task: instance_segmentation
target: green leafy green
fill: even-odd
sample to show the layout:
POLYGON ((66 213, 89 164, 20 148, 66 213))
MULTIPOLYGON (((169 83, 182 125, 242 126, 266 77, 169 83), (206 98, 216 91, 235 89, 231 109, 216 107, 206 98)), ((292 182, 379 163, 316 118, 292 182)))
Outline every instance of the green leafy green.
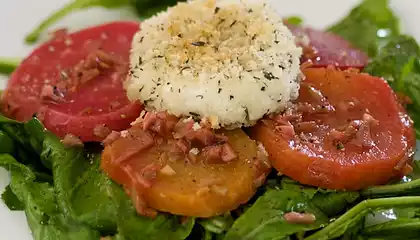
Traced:
POLYGON ((44 128, 40 122, 36 119, 32 119, 32 120, 26 123, 19 123, 4 117, 0 115, 0 129, 10 137, 14 142, 16 152, 12 155, 17 158, 18 161, 36 170, 36 174, 44 174, 44 177, 50 179, 51 173, 47 166, 48 165, 44 165, 40 158, 40 154, 42 150, 42 144, 44 133, 44 128))
POLYGON ((417 138, 420 138, 420 58, 413 56, 408 63, 404 67, 400 79, 395 83, 396 87, 396 91, 401 93, 407 96, 411 99, 412 103, 406 106, 406 108, 410 116, 414 122, 415 129, 417 138))
POLYGON ((0 155, 0 165, 11 172, 11 181, 10 188, 18 200, 23 204, 28 221, 35 240, 88 240, 97 239, 99 240, 100 236, 99 232, 87 227, 74 222, 58 211, 54 190, 52 186, 48 183, 37 181, 36 174, 28 167, 19 163, 9 155, 0 155))
POLYGON ((317 229, 328 224, 328 218, 308 200, 307 196, 300 192, 288 190, 277 190, 269 190, 261 197, 257 200, 255 204, 236 220, 232 227, 225 236, 224 240, 245 240, 249 239, 256 240, 273 240, 288 239, 289 236, 302 232, 317 229), (315 214, 316 220, 313 224, 292 224, 285 221, 283 217, 284 214, 291 211, 310 213, 315 214))
POLYGON ((160 214, 154 219, 139 216, 133 206, 131 200, 120 186, 113 182, 99 168, 100 152, 92 148, 78 149, 68 149, 64 147, 56 136, 45 130, 41 123, 35 119, 23 124, 10 121, 6 118, 0 118, 0 128, 9 130, 6 131, 16 144, 26 146, 25 152, 31 155, 19 155, 19 157, 30 158, 25 161, 18 162, 9 155, 0 155, 0 164, 12 173, 11 191, 6 191, 3 197, 10 208, 18 207, 19 201, 23 203, 31 229, 37 235, 36 239, 99 239, 99 232, 106 235, 116 235, 117 239, 131 240, 144 239, 158 240, 163 239, 180 240, 184 239, 190 234, 195 222, 193 218, 183 223, 178 216, 160 214), (43 171, 39 170, 43 164, 51 168, 52 172, 43 166, 43 171), (80 235, 74 235, 72 231, 78 231, 80 235), (49 221, 47 225, 43 224, 46 218, 49 221), (35 159, 31 159, 32 154, 38 157, 35 159), (23 174, 25 180, 20 179, 23 174), (13 181, 14 177, 20 181, 13 181), (41 219, 44 215, 45 219, 41 219))
POLYGON ((379 53, 365 69, 364 71, 372 75, 382 77, 387 80, 391 87, 397 92, 409 97, 413 102, 406 107, 410 116, 414 121, 417 137, 420 138, 420 48, 414 38, 406 35, 401 35, 392 39, 392 40, 381 49, 379 53))
POLYGON ((26 43, 33 43, 37 41, 40 35, 52 25, 57 22, 64 17, 74 12, 84 9, 95 7, 102 7, 110 9, 118 8, 126 6, 132 7, 136 11, 138 15, 144 18, 149 17, 153 15, 157 12, 163 10, 169 6, 174 5, 178 0, 165 0, 161 1, 151 0, 74 0, 62 8, 46 19, 41 22, 32 32, 28 34, 25 38, 26 43))
POLYGON ((299 16, 290 16, 283 19, 289 24, 299 26, 303 24, 303 19, 299 16))
POLYGON ((349 210, 334 221, 324 228, 316 232, 305 239, 306 240, 325 240, 337 238, 341 236, 349 230, 359 225, 361 220, 362 222, 368 213, 379 209, 390 208, 414 207, 419 208, 420 206, 420 197, 413 197, 411 196, 407 197, 385 198, 365 200, 349 210))
POLYGON ((402 239, 396 236, 403 236, 407 239, 418 239, 420 236, 420 224, 419 226, 420 221, 419 208, 412 207, 396 208, 394 207, 389 209, 383 209, 371 212, 366 217, 364 229, 361 229, 360 234, 371 237, 390 237, 393 239, 402 239))
POLYGON ((161 239, 165 238, 172 239, 185 239, 190 233, 194 224, 194 220, 190 219, 187 223, 181 223, 179 217, 161 214, 154 220, 145 217, 139 216, 133 207, 130 199, 120 186, 111 181, 99 168, 100 153, 93 151, 88 151, 85 149, 66 149, 54 135, 46 132, 43 144, 44 150, 41 155, 45 162, 50 162, 53 170, 54 184, 59 205, 60 210, 66 213, 78 222, 82 223, 106 233, 119 233, 119 239, 161 239))
POLYGON ((182 2, 187 0, 162 0, 158 1, 154 0, 131 0, 135 7, 138 14, 143 18, 147 18, 157 13, 158 12, 165 10, 168 6, 172 6, 176 4, 178 2, 182 2))
POLYGON ((0 154, 6 154, 4 153, 10 154, 14 153, 15 149, 15 145, 14 142, 5 132, 1 131, 0 132, 0 154))
POLYGON ((303 185, 298 183, 298 182, 287 177, 283 177, 280 185, 281 189, 302 192, 311 202, 313 204, 325 214, 330 217, 336 216, 337 214, 341 213, 359 198, 359 192, 350 192, 330 190, 322 189, 303 185))
POLYGON ((409 195, 419 195, 420 193, 420 179, 417 179, 412 181, 404 183, 386 185, 380 186, 376 186, 365 189, 361 191, 361 195, 365 198, 370 198, 391 197, 409 195))
POLYGON ((292 179, 287 177, 283 177, 281 180, 280 185, 281 189, 294 191, 298 192, 302 192, 308 199, 312 199, 319 190, 318 188, 307 186, 300 184, 296 181, 292 179))
POLYGON ((30 33, 25 37, 25 43, 33 43, 37 41, 41 33, 48 29, 52 25, 64 17, 68 15, 73 12, 80 10, 100 6, 98 7, 103 7, 112 9, 113 8, 117 8, 128 5, 130 4, 130 0, 74 0, 66 5, 62 8, 46 19, 41 22, 39 26, 38 26, 30 33))
POLYGON ((414 170, 402 178, 401 183, 408 182, 410 182, 417 179, 420 179, 420 160, 414 160, 411 165, 413 169, 414 170))
POLYGON ((402 235, 405 237, 411 236, 412 237, 420 237, 419 230, 420 232, 420 221, 419 217, 414 219, 403 219, 395 220, 387 222, 363 229, 363 235, 374 236, 383 236, 383 237, 395 235, 402 235))
POLYGON ((388 0, 364 0, 361 4, 355 7, 350 13, 350 14, 339 22, 329 28, 328 30, 339 35, 350 42, 355 46, 366 52, 371 57, 375 57, 381 47, 391 38, 400 35, 399 20, 393 13, 389 6, 388 0))
POLYGON ((325 214, 330 217, 333 217, 344 212, 346 210, 355 202, 359 199, 359 193, 357 192, 333 191, 331 192, 318 192, 312 199, 312 203, 325 214))
POLYGON ((365 69, 365 71, 372 75, 376 76, 380 76, 384 78, 389 81, 392 86, 396 87, 400 87, 401 76, 405 67, 410 61, 412 57, 420 57, 420 49, 416 41, 413 37, 405 35, 401 35, 393 38, 385 45, 381 49, 378 54, 365 69))
POLYGON ((19 59, 9 58, 4 58, 0 57, 0 74, 9 74, 13 72, 19 65, 20 64, 20 60, 19 59))
POLYGON ((10 210, 14 211, 18 210, 19 211, 24 210, 24 206, 23 204, 17 197, 13 192, 10 187, 10 186, 11 185, 7 186, 5 190, 2 194, 2 199, 3 201, 10 210))

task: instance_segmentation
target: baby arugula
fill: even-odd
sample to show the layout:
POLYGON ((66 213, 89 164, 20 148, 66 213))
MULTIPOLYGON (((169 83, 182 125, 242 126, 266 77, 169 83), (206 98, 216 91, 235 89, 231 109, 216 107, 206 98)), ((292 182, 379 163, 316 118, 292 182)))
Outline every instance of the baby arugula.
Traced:
POLYGON ((41 34, 57 21, 74 12, 85 9, 95 7, 102 7, 110 9, 119 8, 127 6, 132 8, 137 13, 139 17, 146 18, 151 16, 157 12, 163 10, 169 6, 174 5, 178 0, 162 0, 158 1, 154 0, 74 0, 59 10, 49 17, 44 20, 30 33, 25 37, 25 43, 35 43, 38 39, 41 34))
POLYGON ((19 59, 11 58, 0 58, 0 74, 10 74, 16 69, 20 62, 20 60, 19 59))
POLYGON ((351 10, 350 15, 348 15, 340 21, 329 28, 328 31, 332 32, 339 35, 350 42, 356 47, 368 53, 369 57, 375 57, 377 54, 379 49, 383 46, 392 38, 400 34, 399 20, 390 9, 388 0, 365 0, 360 4, 351 10))
POLYGON ((181 221, 180 217, 161 214, 154 219, 138 216, 132 204, 130 199, 121 187, 110 180, 99 168, 100 152, 88 148, 70 149, 65 148, 57 137, 46 131, 36 118, 28 123, 22 124, 0 117, 0 132, 7 133, 14 140, 14 144, 25 144, 30 156, 40 154, 38 158, 23 159, 18 154, 16 159, 6 152, 0 155, 0 165, 10 171, 12 179, 10 187, 3 195, 3 199, 11 209, 20 209, 23 205, 31 229, 36 240, 54 239, 85 240, 98 239, 102 236, 112 236, 116 239, 123 240, 149 239, 153 240, 168 239, 181 240, 186 238, 190 234, 194 224, 194 218, 181 221), (53 175, 49 178, 45 178, 49 174, 53 175))
MULTIPOLYGON (((35 240, 55 240, 59 239, 66 240, 82 240, 99 239, 100 235, 99 231, 73 221, 58 210, 57 200, 55 195, 53 186, 46 182, 39 182, 35 174, 31 168, 18 162, 17 162, 11 155, 0 155, 0 165, 10 171, 11 175, 11 179, 10 188, 16 197, 13 204, 19 204, 24 207, 28 222, 35 240)), ((11 206, 11 202, 7 206, 11 206)), ((8 201, 13 201, 9 198, 8 201)))
MULTIPOLYGON (((414 171, 398 183, 373 187, 357 192, 334 191, 304 186, 286 177, 272 176, 264 187, 259 190, 252 202, 229 214, 208 219, 190 219, 182 224, 179 217, 161 214, 154 220, 138 216, 129 198, 121 187, 108 178, 99 168, 100 151, 90 147, 82 149, 67 149, 35 119, 23 124, 0 116, 0 164, 11 173, 11 183, 2 195, 2 199, 11 210, 24 210, 35 240, 88 240, 108 236, 113 240, 160 239, 180 240, 185 239, 221 240, 252 239, 262 240, 301 239, 313 240, 324 239, 355 239, 362 240, 385 239, 420 239, 420 165, 416 160, 413 165, 414 171), (317 220, 311 224, 292 224, 285 221, 282 215, 290 211, 313 213, 317 220)), ((364 71, 387 80, 394 90, 409 97, 413 102, 407 106, 410 116, 414 119, 418 138, 420 136, 420 51, 417 42, 410 36, 400 35, 399 22, 388 6, 388 0, 365 0, 344 19, 329 29, 350 41, 356 46, 368 52, 372 60, 364 71)), ((156 12, 158 8, 176 4, 176 0, 155 1, 151 0, 75 0, 41 24, 26 40, 32 42, 53 23, 71 12, 96 6, 111 8, 130 6, 144 17, 156 12)), ((10 73, 18 62, 0 60, 0 73, 4 68, 10 73)), ((288 18, 296 24, 301 24, 300 19, 288 18)))
POLYGON ((253 240, 286 239, 294 234, 317 229, 327 225, 329 220, 319 209, 308 200, 304 193, 296 191, 271 189, 262 196, 241 216, 237 219, 224 238, 224 240, 253 240), (317 217, 315 222, 311 224, 298 224, 288 223, 283 217, 284 214, 291 211, 302 212, 313 214, 317 217))
POLYGON ((401 35, 392 39, 382 48, 380 50, 378 54, 365 69, 364 71, 375 76, 380 76, 386 79, 395 92, 402 94, 410 98, 412 102, 406 106, 411 118, 414 120, 417 138, 420 138, 420 58, 420 48, 415 39, 410 36, 405 35, 401 35))
MULTIPOLYGON (((64 17, 74 12, 95 7, 101 7, 109 9, 113 9, 125 7, 131 8, 139 16, 139 20, 150 17, 158 12, 165 10, 168 7, 174 5, 178 2, 186 0, 162 0, 158 1, 154 0, 74 0, 62 8, 45 19, 33 30, 25 37, 25 42, 29 44, 37 42, 41 34, 45 32, 50 27, 64 17)), ((11 74, 18 66, 21 60, 12 58, 0 58, 0 74, 11 74)))
POLYGON ((361 4, 354 8, 349 15, 339 22, 328 29, 330 31, 339 35, 349 41, 355 46, 367 52, 372 59, 364 71, 374 76, 383 77, 397 93, 407 96, 412 100, 412 103, 407 105, 407 109, 411 118, 414 120, 417 138, 420 138, 420 49, 417 42, 413 37, 406 35, 401 35, 399 28, 399 21, 393 13, 389 6, 388 0, 364 0, 361 4))

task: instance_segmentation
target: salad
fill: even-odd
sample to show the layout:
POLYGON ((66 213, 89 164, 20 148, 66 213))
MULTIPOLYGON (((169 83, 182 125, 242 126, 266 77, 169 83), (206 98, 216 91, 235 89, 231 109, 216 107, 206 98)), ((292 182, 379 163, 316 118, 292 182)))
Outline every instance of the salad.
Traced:
POLYGON ((420 47, 412 36, 401 34, 398 17, 390 9, 386 0, 364 0, 343 19, 327 29, 313 29, 298 17, 281 18, 268 3, 260 1, 212 0, 174 1, 98 1, 76 0, 45 20, 25 40, 31 44, 56 21, 73 11, 94 6, 113 7, 130 6, 139 13, 139 22, 112 22, 70 33, 64 29, 54 30, 51 39, 41 44, 23 60, 0 58, 0 73, 10 74, 7 87, 0 96, 0 165, 10 172, 11 181, 1 197, 11 211, 24 211, 34 239, 120 240, 139 239, 267 240, 282 239, 419 239, 420 165, 414 158, 416 141, 420 136, 420 47))

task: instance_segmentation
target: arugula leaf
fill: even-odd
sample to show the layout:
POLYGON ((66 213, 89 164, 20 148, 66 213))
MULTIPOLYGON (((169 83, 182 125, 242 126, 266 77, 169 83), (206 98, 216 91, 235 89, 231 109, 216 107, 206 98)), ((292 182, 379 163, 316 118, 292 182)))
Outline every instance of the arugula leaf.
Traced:
MULTIPOLYGON (((18 124, 20 123, 16 121, 3 116, 3 115, 0 114, 0 124, 18 124)), ((1 91, 0 93, 2 93, 1 91)))
POLYGON ((58 211, 53 187, 48 183, 42 182, 38 182, 34 173, 29 167, 19 163, 9 155, 0 155, 0 165, 11 172, 11 181, 10 188, 18 200, 23 204, 28 221, 30 227, 35 240, 88 240, 97 239, 99 240, 100 236, 99 232, 82 225, 73 222, 58 211))
POLYGON ((412 181, 403 183, 386 185, 380 186, 376 186, 365 189, 360 192, 361 196, 365 198, 370 198, 391 197, 409 195, 419 195, 420 185, 420 179, 417 179, 412 181))
POLYGON ((411 165, 413 169, 413 171, 406 175, 401 181, 401 183, 407 182, 411 182, 412 181, 420 178, 420 160, 414 160, 411 165))
POLYGON ((336 216, 338 214, 343 212, 348 206, 356 201, 359 197, 359 192, 350 192, 330 190, 322 189, 303 185, 294 180, 287 177, 283 177, 281 181, 281 189, 295 191, 303 193, 311 202, 313 204, 325 214, 330 217, 336 216))
POLYGON ((364 70, 366 72, 372 75, 382 77, 389 81, 392 86, 397 88, 396 90, 403 90, 398 88, 401 88, 400 78, 403 73, 403 70, 407 71, 406 66, 410 62, 412 57, 420 57, 420 49, 416 41, 413 37, 405 35, 400 35, 392 39, 382 48, 378 54, 364 70))
POLYGON ((328 31, 335 33, 339 35, 350 42, 356 47, 366 52, 371 57, 375 57, 379 49, 391 38, 400 35, 399 21, 392 11, 389 7, 388 0, 364 0, 361 4, 352 9, 349 15, 344 18, 339 22, 329 28, 328 31))
POLYGON ((303 185, 292 179, 287 177, 283 177, 281 180, 280 185, 281 189, 294 191, 301 192, 309 199, 312 199, 319 190, 320 189, 308 186, 303 185))
POLYGON ((5 58, 0 57, 0 74, 9 74, 13 72, 19 65, 20 64, 20 60, 19 59, 5 58))
POLYGON ((410 116, 414 121, 417 137, 420 138, 420 48, 414 38, 406 35, 400 35, 392 40, 382 48, 377 57, 363 70, 372 75, 385 78, 393 89, 398 93, 408 96, 413 102, 406 107, 410 116))
POLYGON ((20 123, 2 116, 0 114, 0 131, 5 133, 13 140, 15 147, 14 147, 16 151, 13 155, 19 162, 32 167, 36 172, 38 174, 44 173, 48 175, 52 175, 47 165, 46 165, 41 161, 40 156, 42 149, 41 145, 44 134, 45 129, 42 125, 37 119, 33 119, 26 123, 20 123))
POLYGON ((2 194, 2 200, 11 211, 19 211, 24 210, 24 206, 23 204, 12 191, 10 186, 11 185, 7 186, 5 190, 2 194))
POLYGON ((359 199, 359 192, 333 191, 324 193, 318 192, 312 199, 312 203, 325 214, 330 217, 334 217, 338 214, 340 214, 344 211, 355 202, 359 199))
MULTIPOLYGON (((0 156, 0 164, 12 173, 12 179, 11 190, 24 205, 32 231, 37 235, 36 239, 75 239, 79 240, 99 238, 98 232, 108 235, 117 234, 118 239, 133 240, 146 238, 153 240, 167 239, 176 240, 184 239, 190 234, 195 223, 194 219, 190 219, 185 223, 181 223, 180 218, 176 216, 161 214, 155 219, 139 216, 133 206, 131 200, 120 186, 113 182, 99 168, 100 152, 93 149, 66 149, 54 134, 47 132, 40 122, 34 119, 24 124, 12 121, 0 116, 0 127, 7 130, 8 135, 13 136, 15 143, 26 147, 24 153, 34 154, 38 159, 29 159, 25 162, 19 163, 10 156, 6 157, 0 156), (51 181, 51 172, 38 171, 39 165, 43 163, 52 169, 53 181, 51 181), (25 181, 13 182, 13 176, 25 176, 25 181), (77 235, 73 238, 73 230, 83 235, 77 235), (44 215, 48 220, 48 224, 45 223, 44 215), (15 173, 15 168, 22 172, 15 173), (42 163, 39 159, 39 154, 41 155, 42 163), (85 238, 83 233, 90 236, 85 238)), ((30 155, 21 155, 26 159, 30 155)))
POLYGON ((71 13, 81 10, 94 7, 103 7, 109 9, 120 8, 126 6, 132 7, 137 13, 137 14, 143 18, 147 18, 153 15, 162 10, 164 10, 169 6, 176 4, 179 1, 175 0, 163 0, 159 1, 153 0, 74 0, 74 1, 66 5, 62 8, 46 19, 41 22, 34 30, 25 37, 25 42, 29 44, 34 43, 38 40, 39 36, 52 25, 71 13))
MULTIPOLYGON (((408 236, 413 237, 420 237, 420 232, 419 234, 420 226, 420 220, 418 217, 413 219, 401 219, 395 220, 380 224, 364 229, 362 233, 363 235, 374 236, 384 236, 382 237, 397 235, 395 236, 401 235, 405 237, 406 240, 408 236)), ((396 238, 391 238, 394 239, 396 238)))
POLYGON ((249 239, 256 240, 261 240, 288 239, 289 236, 302 232, 317 229, 328 224, 328 218, 318 209, 313 205, 303 193, 289 190, 268 190, 263 196, 258 199, 254 205, 238 218, 226 235, 224 239, 227 240, 245 240, 249 239), (291 211, 311 213, 316 216, 316 221, 312 224, 292 224, 285 221, 283 217, 284 214, 291 211))
POLYGON ((142 18, 146 18, 150 17, 158 12, 162 11, 167 9, 168 6, 172 6, 176 4, 178 2, 183 2, 187 0, 162 0, 158 1, 154 0, 131 0, 136 8, 137 12, 142 18))
POLYGON ((325 240, 337 238, 341 236, 354 227, 359 225, 362 220, 370 213, 378 209, 391 208, 416 207, 416 208, 420 207, 420 197, 413 197, 411 196, 409 197, 384 198, 378 199, 372 199, 363 201, 342 215, 334 221, 324 228, 316 232, 305 239, 306 240, 325 240))
POLYGON ((9 154, 13 154, 15 150, 15 145, 13 140, 4 132, 0 130, 0 154, 5 154, 5 153, 9 154))
POLYGON ((31 43, 35 43, 38 39, 42 32, 46 30, 52 25, 73 12, 84 9, 95 7, 100 7, 109 8, 109 9, 122 7, 130 4, 130 0, 75 0, 69 3, 46 19, 41 22, 39 26, 38 26, 30 33, 25 37, 25 42, 29 44, 31 43))
POLYGON ((77 221, 104 232, 113 234, 118 233, 120 239, 132 240, 141 238, 154 240, 167 239, 185 239, 190 233, 194 224, 194 220, 190 219, 187 223, 182 224, 179 217, 170 215, 161 214, 154 220, 145 217, 139 216, 133 207, 130 199, 120 186, 111 181, 100 169, 99 165, 100 155, 96 152, 83 149, 66 149, 57 138, 51 133, 46 133, 43 144, 44 150, 41 155, 44 161, 50 162, 53 170, 54 184, 59 205, 60 210, 68 214, 77 221))
POLYGON ((415 207, 408 207, 404 208, 397 208, 383 209, 369 213, 366 218, 365 223, 365 227, 359 233, 366 236, 382 237, 386 237, 394 239, 402 239, 396 236, 403 236, 407 239, 413 237, 417 237, 416 240, 420 236, 419 232, 420 228, 420 215, 419 213, 420 209, 415 207))
POLYGON ((288 16, 290 17, 286 17, 284 20, 286 23, 297 26, 301 26, 303 23, 303 19, 299 16, 288 16))
POLYGON ((414 122, 414 126, 417 138, 420 138, 420 57, 412 57, 409 62, 405 65, 401 75, 400 80, 396 83, 397 87, 397 92, 401 92, 407 96, 412 100, 411 104, 407 105, 407 110, 410 116, 414 122))

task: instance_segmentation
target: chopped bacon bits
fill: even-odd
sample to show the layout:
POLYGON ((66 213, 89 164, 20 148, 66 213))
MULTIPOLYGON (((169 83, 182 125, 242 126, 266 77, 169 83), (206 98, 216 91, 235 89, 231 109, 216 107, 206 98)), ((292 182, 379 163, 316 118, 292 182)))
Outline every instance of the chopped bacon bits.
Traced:
POLYGON ((50 37, 51 35, 51 40, 62 40, 66 39, 67 36, 68 38, 68 29, 66 28, 61 28, 54 30, 49 33, 50 37))
POLYGON ((266 169, 271 169, 271 167, 272 167, 268 157, 269 157, 269 155, 266 150, 264 146, 260 143, 258 145, 257 157, 258 167, 262 172, 265 172, 266 169))
POLYGON ((210 146, 203 148, 202 152, 202 156, 204 157, 206 163, 213 164, 215 164, 222 163, 221 158, 222 150, 222 146, 220 145, 212 145, 214 146, 210 146))
POLYGON ((226 143, 222 145, 221 160, 222 158, 223 162, 230 162, 234 160, 238 157, 235 151, 229 143, 226 143))
POLYGON ((190 119, 182 119, 175 124, 174 129, 173 137, 176 139, 184 138, 187 134, 188 133, 193 130, 194 122, 194 120, 190 119))
POLYGON ((276 126, 275 129, 284 137, 288 139, 289 139, 293 138, 296 134, 294 128, 291 124, 286 125, 276 126))
POLYGON ((102 143, 104 146, 108 146, 112 144, 114 142, 119 138, 121 137, 121 133, 116 131, 112 131, 102 142, 102 143))
POLYGON ((126 138, 130 136, 130 134, 128 130, 124 130, 120 132, 121 136, 121 137, 126 138))
POLYGON ((307 213, 289 212, 290 213, 285 213, 283 217, 284 217, 285 221, 292 224, 311 224, 315 222, 316 220, 316 218, 314 214, 307 213))
MULTIPOLYGON (((114 160, 114 163, 118 164, 123 162, 129 159, 135 155, 153 146, 154 144, 154 140, 152 136, 150 134, 146 133, 141 133, 143 134, 139 134, 136 136, 131 136, 131 134, 130 133, 128 137, 135 137, 135 142, 136 146, 128 148, 124 153, 114 160)), ((120 136, 123 136, 122 132, 120 136)))
POLYGON ((149 130, 155 123, 157 119, 157 115, 156 114, 151 112, 147 112, 143 120, 143 129, 145 130, 149 130))
POLYGON ((139 120, 135 120, 140 124, 142 124, 142 128, 146 131, 150 131, 157 134, 161 136, 163 136, 172 131, 176 125, 176 123, 177 119, 175 117, 171 116, 165 112, 161 112, 157 113, 147 112, 144 116, 144 117, 139 120))
POLYGON ((294 127, 295 132, 300 133, 305 132, 312 132, 316 130, 317 129, 317 125, 315 121, 307 121, 309 122, 305 122, 297 123, 294 127))
POLYGON ((340 131, 336 129, 331 130, 328 135, 330 136, 334 145, 336 145, 338 150, 344 149, 343 145, 347 143, 351 143, 359 147, 372 148, 375 144, 372 139, 371 134, 371 127, 377 125, 378 125, 378 121, 369 114, 365 113, 362 118, 362 120, 356 120, 352 121, 345 127, 340 131))
POLYGON ((79 79, 79 80, 81 84, 85 84, 92 80, 100 75, 100 73, 99 69, 95 69, 97 68, 93 69, 87 69, 82 72, 80 72, 79 79))
POLYGON ((64 81, 60 83, 60 88, 67 89, 68 91, 75 92, 81 86, 91 81, 100 75, 105 71, 113 67, 117 68, 123 64, 116 60, 109 54, 101 50, 96 50, 91 53, 83 60, 76 65, 73 69, 66 71, 62 71, 64 81))
POLYGON ((98 125, 93 129, 94 135, 98 137, 105 138, 110 135, 112 131, 107 127, 105 125, 101 124, 102 125, 98 125))
POLYGON ((152 187, 154 179, 155 181, 157 174, 161 167, 155 164, 149 164, 142 169, 138 172, 137 172, 129 165, 123 167, 123 169, 130 178, 131 178, 132 182, 146 189, 152 187))
POLYGON ((211 164, 226 163, 230 162, 238 158, 236 153, 229 143, 226 143, 222 145, 213 145, 205 147, 202 151, 202 155, 204 156, 206 162, 211 164))
POLYGON ((215 133, 211 130, 206 128, 202 128, 196 131, 190 131, 185 135, 185 139, 186 139, 191 142, 196 142, 205 146, 208 146, 216 144, 220 144, 225 142, 228 140, 225 136, 218 134, 215 133))
POLYGON ((49 100, 57 102, 65 102, 64 96, 57 88, 50 85, 44 85, 44 86, 41 91, 41 99, 43 99, 45 101, 49 100))
MULTIPOLYGON (((157 164, 153 163, 145 166, 140 172, 140 173, 145 180, 148 181, 152 182, 156 179, 157 175, 157 173, 161 170, 161 166, 157 164)), ((148 187, 150 187, 149 185, 148 187)))
POLYGON ((406 107, 408 105, 412 104, 413 102, 411 98, 406 95, 401 93, 397 93, 397 95, 396 93, 398 101, 402 106, 406 107))
POLYGON ((68 148, 79 147, 83 147, 84 145, 82 141, 78 137, 71 134, 67 134, 61 141, 61 142, 64 146, 68 148))
POLYGON ((179 139, 178 141, 177 139, 175 146, 177 150, 175 151, 178 152, 180 151, 180 153, 185 154, 189 152, 191 148, 191 146, 189 142, 183 139, 179 139))

